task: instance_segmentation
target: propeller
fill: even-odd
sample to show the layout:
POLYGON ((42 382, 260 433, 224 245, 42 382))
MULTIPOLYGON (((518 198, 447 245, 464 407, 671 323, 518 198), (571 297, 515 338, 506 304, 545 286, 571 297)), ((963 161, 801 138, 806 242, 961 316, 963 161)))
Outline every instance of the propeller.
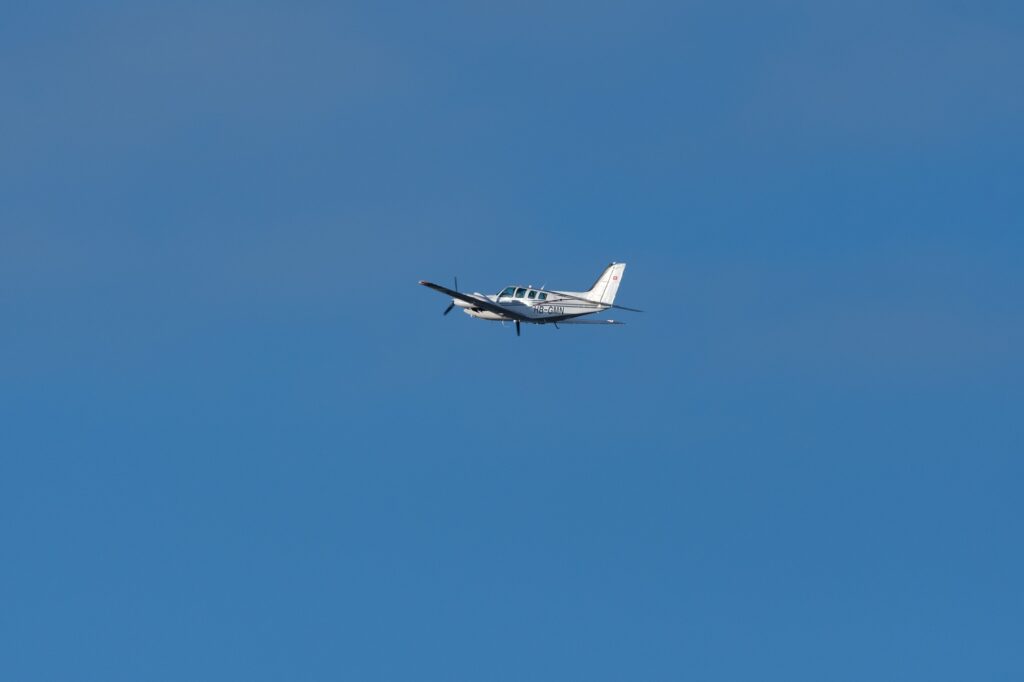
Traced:
MULTIPOLYGON (((444 310, 443 316, 447 316, 452 310, 455 306, 455 300, 453 299, 452 301, 445 311, 444 310)), ((454 285, 455 292, 459 290, 458 285, 458 281, 457 277, 458 276, 454 277, 454 285)))

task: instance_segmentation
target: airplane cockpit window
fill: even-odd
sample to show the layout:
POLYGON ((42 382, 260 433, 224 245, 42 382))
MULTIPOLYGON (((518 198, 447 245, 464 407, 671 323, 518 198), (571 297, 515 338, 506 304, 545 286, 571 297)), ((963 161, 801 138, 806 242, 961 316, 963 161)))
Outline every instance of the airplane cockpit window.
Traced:
POLYGON ((515 289, 514 287, 508 287, 502 291, 499 295, 499 297, 509 297, 513 296, 515 289))
POLYGON ((517 288, 519 289, 516 289, 515 294, 514 293, 515 298, 523 298, 523 297, 525 293, 525 289, 521 288, 517 288))
POLYGON ((528 292, 528 294, 527 298, 530 299, 535 299, 537 295, 538 292, 532 290, 528 292))
POLYGON ((547 293, 543 292, 540 292, 538 296, 539 300, 547 300, 547 293))

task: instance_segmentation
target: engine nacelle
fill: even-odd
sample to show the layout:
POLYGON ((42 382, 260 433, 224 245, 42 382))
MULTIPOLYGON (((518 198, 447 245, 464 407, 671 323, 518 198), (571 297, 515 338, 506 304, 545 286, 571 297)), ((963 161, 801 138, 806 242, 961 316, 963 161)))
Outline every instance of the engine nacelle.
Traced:
POLYGON ((470 309, 468 306, 463 312, 472 317, 479 319, 495 321, 501 321, 509 319, 488 310, 470 309))

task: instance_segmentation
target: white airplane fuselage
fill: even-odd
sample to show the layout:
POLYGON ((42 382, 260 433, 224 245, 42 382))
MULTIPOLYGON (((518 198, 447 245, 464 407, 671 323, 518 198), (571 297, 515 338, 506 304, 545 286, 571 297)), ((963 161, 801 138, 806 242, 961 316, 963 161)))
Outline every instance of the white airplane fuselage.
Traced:
MULTIPOLYGON (((604 311, 611 307, 600 303, 580 300, 584 293, 537 290, 527 287, 516 287, 513 295, 486 295, 475 292, 473 296, 491 301, 532 322, 540 324, 559 321, 604 311), (576 298, 563 298, 565 294, 576 298), (516 298, 515 293, 522 293, 520 297, 516 298)), ((502 315, 495 312, 474 307, 471 303, 454 298, 453 303, 469 316, 479 319, 494 321, 514 321, 515 317, 502 315)))

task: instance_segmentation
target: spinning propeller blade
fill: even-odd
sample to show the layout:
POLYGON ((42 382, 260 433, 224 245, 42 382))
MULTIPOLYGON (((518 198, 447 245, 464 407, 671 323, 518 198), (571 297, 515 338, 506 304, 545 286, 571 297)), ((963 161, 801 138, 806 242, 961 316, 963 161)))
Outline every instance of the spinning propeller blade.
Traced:
MULTIPOLYGON (((455 306, 455 300, 453 299, 451 303, 444 312, 442 316, 447 316, 452 310, 455 306)), ((458 281, 457 276, 454 278, 455 288, 454 286, 455 291, 458 291, 458 281)))

